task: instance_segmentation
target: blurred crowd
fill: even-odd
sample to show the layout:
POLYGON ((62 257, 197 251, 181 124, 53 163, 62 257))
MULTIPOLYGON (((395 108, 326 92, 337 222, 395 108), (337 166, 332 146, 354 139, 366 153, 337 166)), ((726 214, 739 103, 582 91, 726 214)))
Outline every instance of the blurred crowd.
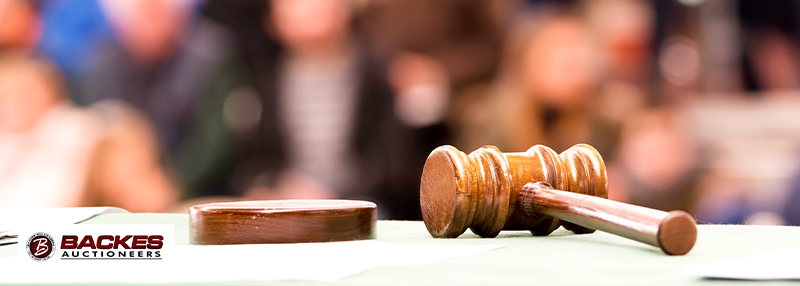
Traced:
POLYGON ((703 223, 800 224, 800 119, 792 116, 800 113, 800 1, 713 0, 604 0, 600 1, 482 0, 0 0, 0 207, 116 206, 137 212, 183 212, 192 204, 207 201, 250 199, 326 198, 366 199, 377 202, 381 219, 419 219, 419 179, 428 152, 446 143, 468 152, 485 145, 495 145, 504 151, 522 151, 540 143, 560 152, 579 142, 596 146, 608 167, 610 198, 658 209, 690 211, 703 223))

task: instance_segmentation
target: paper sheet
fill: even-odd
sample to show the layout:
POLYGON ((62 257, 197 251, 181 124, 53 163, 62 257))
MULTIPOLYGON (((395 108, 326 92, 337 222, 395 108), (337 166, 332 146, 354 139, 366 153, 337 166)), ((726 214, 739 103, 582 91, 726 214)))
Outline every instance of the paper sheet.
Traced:
POLYGON ((112 207, 86 207, 82 208, 0 208, 0 245, 16 242, 16 230, 26 226, 37 225, 45 225, 72 224, 86 220, 98 214, 115 213, 128 213, 128 211, 120 208, 112 207))
POLYGON ((175 283, 200 282, 298 280, 332 281, 359 273, 378 266, 418 265, 437 262, 452 258, 469 256, 503 247, 503 245, 410 245, 386 243, 374 241, 356 241, 352 242, 289 244, 231 245, 218 246, 174 245, 171 259, 162 261, 104 261, 87 266, 86 261, 71 263, 55 263, 41 262, 32 267, 30 263, 17 263, 21 257, 0 259, 0 268, 4 271, 0 277, 0 283, 112 283, 116 282, 135 283, 175 283))
POLYGON ((796 280, 800 279, 800 248, 783 248, 774 250, 737 260, 711 264, 693 266, 686 268, 685 273, 691 276, 728 279, 753 280, 796 280))

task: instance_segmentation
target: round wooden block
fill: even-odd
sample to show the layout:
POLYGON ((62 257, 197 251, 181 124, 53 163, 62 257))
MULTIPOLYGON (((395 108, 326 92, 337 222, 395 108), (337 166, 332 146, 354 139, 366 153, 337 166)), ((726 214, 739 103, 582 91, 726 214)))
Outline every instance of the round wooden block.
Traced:
POLYGON ((251 201, 203 204, 192 206, 190 210, 190 242, 196 244, 239 244, 326 242, 371 239, 375 238, 374 230, 377 218, 377 207, 373 202, 350 200, 273 200, 271 201, 251 201))

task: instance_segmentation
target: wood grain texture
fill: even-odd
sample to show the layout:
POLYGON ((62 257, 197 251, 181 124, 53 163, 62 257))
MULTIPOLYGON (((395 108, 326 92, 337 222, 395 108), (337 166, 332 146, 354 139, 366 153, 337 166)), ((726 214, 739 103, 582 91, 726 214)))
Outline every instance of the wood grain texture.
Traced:
POLYGON ((534 235, 548 235, 560 226, 578 234, 591 233, 598 229, 659 247, 666 253, 678 255, 687 253, 693 246, 697 236, 695 222, 689 214, 681 211, 666 212, 607 200, 608 195, 606 170, 602 158, 594 148, 585 144, 578 144, 559 154, 546 146, 537 145, 522 153, 503 153, 493 146, 485 146, 467 155, 451 146, 441 146, 430 154, 423 170, 420 191, 420 201, 424 222, 430 234, 437 238, 456 238, 468 228, 482 237, 495 237, 502 230, 528 230, 534 235))
POLYGON ((581 226, 600 230, 659 247, 666 253, 672 255, 682 255, 688 253, 694 246, 697 235, 695 221, 690 215, 682 211, 675 211, 667 212, 623 203, 602 198, 557 190, 542 182, 526 184, 521 193, 520 204, 527 214, 534 215, 546 214, 581 226))
POLYGON ((273 201, 253 201, 203 204, 190 207, 190 242, 194 244, 239 244, 326 242, 371 239, 375 239, 375 226, 377 219, 377 206, 373 203, 364 201, 344 200, 275 200, 273 201))
POLYGON ((605 167, 601 157, 593 147, 585 144, 578 144, 560 154, 543 145, 535 145, 525 152, 511 153, 503 153, 493 146, 485 146, 468 155, 451 146, 441 146, 433 151, 426 162, 421 179, 420 202, 424 221, 429 232, 433 237, 450 238, 457 237, 469 228, 475 233, 483 237, 494 237, 502 230, 528 230, 535 235, 547 235, 562 225, 576 233, 587 233, 594 230, 562 222, 556 218, 547 215, 527 216, 518 206, 519 192, 527 182, 543 181, 564 190, 607 198, 607 181, 605 167))

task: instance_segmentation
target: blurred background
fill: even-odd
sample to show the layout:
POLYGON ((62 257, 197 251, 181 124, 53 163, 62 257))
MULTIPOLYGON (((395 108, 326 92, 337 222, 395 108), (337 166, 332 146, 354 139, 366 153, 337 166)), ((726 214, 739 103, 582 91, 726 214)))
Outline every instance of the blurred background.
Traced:
POLYGON ((523 151, 538 143, 560 152, 577 143, 590 143, 600 151, 608 168, 610 198, 663 210, 682 209, 694 214, 700 223, 800 225, 800 1, 636 0, 565 1, 526 0, 134 0, 0 0, 0 207, 117 206, 136 212, 184 212, 195 203, 247 199, 330 198, 366 199, 377 202, 381 219, 419 219, 419 179, 428 152, 446 143, 468 152, 490 143, 505 151, 523 151))

